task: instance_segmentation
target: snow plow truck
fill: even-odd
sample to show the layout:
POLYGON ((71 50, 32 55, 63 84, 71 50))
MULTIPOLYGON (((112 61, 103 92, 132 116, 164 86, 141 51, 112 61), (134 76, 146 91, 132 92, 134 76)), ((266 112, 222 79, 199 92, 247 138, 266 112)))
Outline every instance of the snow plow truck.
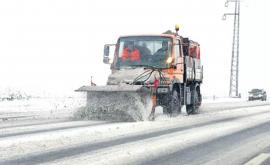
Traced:
POLYGON ((203 68, 200 57, 200 47, 199 43, 183 37, 178 34, 179 26, 175 25, 175 32, 170 31, 157 35, 141 35, 123 36, 119 38, 116 44, 108 44, 104 45, 103 63, 111 65, 111 73, 108 78, 106 86, 83 86, 75 91, 87 92, 87 103, 83 113, 90 119, 95 119, 119 121, 133 121, 154 120, 155 116, 155 110, 157 106, 163 106, 163 113, 167 114, 171 116, 175 116, 180 113, 183 106, 185 106, 185 110, 187 114, 193 114, 197 113, 202 101, 202 97, 200 88, 203 78, 203 68), (113 57, 110 58, 110 47, 114 47, 113 57))

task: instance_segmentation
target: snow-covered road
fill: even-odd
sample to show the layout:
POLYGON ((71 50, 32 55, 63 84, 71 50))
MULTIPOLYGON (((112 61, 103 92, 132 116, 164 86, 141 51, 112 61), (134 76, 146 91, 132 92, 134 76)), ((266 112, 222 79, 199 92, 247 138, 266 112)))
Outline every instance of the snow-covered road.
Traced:
POLYGON ((262 152, 270 146, 270 106, 269 102, 241 102, 230 102, 206 103, 202 106, 200 114, 188 116, 184 115, 172 118, 158 114, 156 121, 115 123, 100 121, 77 121, 69 119, 65 116, 62 118, 28 118, 17 120, 3 120, 0 124, 0 164, 111 164, 214 164, 243 164, 262 152))

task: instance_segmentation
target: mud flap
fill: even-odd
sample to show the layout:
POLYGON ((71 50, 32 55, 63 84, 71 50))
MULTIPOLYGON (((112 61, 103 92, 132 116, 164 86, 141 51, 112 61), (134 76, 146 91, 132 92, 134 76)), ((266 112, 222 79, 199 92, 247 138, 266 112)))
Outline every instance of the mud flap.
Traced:
POLYGON ((183 105, 181 109, 182 113, 182 114, 187 115, 188 115, 187 108, 186 110, 186 105, 183 105))

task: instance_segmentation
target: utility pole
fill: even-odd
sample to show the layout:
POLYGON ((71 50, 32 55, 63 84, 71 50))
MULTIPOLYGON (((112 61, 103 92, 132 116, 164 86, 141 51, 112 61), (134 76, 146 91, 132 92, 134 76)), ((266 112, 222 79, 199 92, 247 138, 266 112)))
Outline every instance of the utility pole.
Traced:
POLYGON ((230 79, 230 87, 229 96, 232 97, 238 97, 240 96, 238 92, 238 85, 239 67, 239 34, 240 16, 240 0, 227 0, 225 3, 225 7, 228 7, 229 3, 231 2, 235 4, 235 11, 232 13, 224 13, 223 18, 223 20, 226 20, 226 16, 230 15, 233 16, 234 16, 234 24, 233 33, 232 52, 231 62, 230 79))

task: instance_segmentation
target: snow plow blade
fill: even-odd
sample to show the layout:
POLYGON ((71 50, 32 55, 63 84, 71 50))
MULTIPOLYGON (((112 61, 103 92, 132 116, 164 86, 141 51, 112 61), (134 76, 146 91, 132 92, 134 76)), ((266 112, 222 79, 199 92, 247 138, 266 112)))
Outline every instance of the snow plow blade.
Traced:
POLYGON ((84 86, 75 91, 82 92, 87 92, 87 103, 85 108, 78 112, 80 117, 81 118, 85 118, 95 120, 123 121, 142 121, 147 120, 151 112, 152 107, 152 103, 151 90, 141 85, 109 85, 105 86, 84 86))

